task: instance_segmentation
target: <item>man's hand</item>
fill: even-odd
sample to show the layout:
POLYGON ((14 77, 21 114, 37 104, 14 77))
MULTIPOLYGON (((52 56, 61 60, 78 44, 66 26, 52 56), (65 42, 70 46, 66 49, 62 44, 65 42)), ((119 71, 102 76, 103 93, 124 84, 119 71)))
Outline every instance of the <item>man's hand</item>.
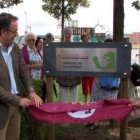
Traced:
POLYGON ((38 107, 43 103, 43 102, 41 98, 35 93, 31 92, 33 93, 30 93, 29 97, 30 95, 30 98, 37 108, 38 107))
POLYGON ((30 99, 26 98, 20 98, 19 105, 20 106, 24 108, 29 107, 31 104, 32 106, 32 101, 30 99))

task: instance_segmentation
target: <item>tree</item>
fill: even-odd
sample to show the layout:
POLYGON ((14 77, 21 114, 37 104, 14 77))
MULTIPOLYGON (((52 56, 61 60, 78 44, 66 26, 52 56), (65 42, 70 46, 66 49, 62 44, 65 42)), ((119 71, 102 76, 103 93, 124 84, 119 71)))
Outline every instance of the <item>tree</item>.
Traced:
POLYGON ((7 8, 11 6, 16 5, 24 1, 20 0, 1 0, 0 3, 0 8, 7 8))
POLYGON ((132 7, 136 8, 134 9, 140 10, 140 1, 138 0, 136 0, 132 2, 132 7))
POLYGON ((113 37, 114 41, 121 42, 123 41, 124 31, 124 0, 114 0, 113 7, 114 7, 113 10, 113 37))
POLYGON ((60 18, 61 20, 62 28, 61 33, 61 37, 63 42, 63 35, 64 25, 64 21, 65 19, 70 20, 70 15, 75 14, 78 7, 80 6, 85 7, 89 7, 89 5, 90 5, 88 0, 41 0, 45 3, 42 6, 42 8, 43 10, 48 12, 50 15, 59 20, 60 18))

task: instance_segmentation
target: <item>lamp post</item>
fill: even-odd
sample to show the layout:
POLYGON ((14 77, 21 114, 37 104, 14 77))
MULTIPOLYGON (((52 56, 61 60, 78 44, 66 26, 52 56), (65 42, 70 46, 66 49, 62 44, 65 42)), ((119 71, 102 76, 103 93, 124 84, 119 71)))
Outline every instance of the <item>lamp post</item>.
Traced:
POLYGON ((31 33, 31 26, 27 26, 27 30, 28 28, 31 33))
POLYGON ((61 30, 61 42, 65 41, 64 40, 64 36, 63 32, 64 30, 65 18, 66 10, 68 2, 67 0, 62 0, 62 4, 61 15, 61 25, 62 23, 61 30))
POLYGON ((97 23, 94 27, 94 34, 98 25, 99 27, 99 23, 97 23))
POLYGON ((27 13, 28 12, 24 11, 25 17, 25 33, 27 33, 27 13))
MULTIPOLYGON (((106 25, 101 25, 99 24, 99 20, 98 18, 98 22, 94 27, 94 33, 92 37, 91 38, 91 42, 97 42, 102 40, 103 41, 105 39, 101 38, 103 39, 98 39, 100 38, 96 36, 96 28, 99 27, 102 29, 100 30, 105 30, 106 29, 106 25)), ((103 34, 102 32, 101 34, 103 34)))

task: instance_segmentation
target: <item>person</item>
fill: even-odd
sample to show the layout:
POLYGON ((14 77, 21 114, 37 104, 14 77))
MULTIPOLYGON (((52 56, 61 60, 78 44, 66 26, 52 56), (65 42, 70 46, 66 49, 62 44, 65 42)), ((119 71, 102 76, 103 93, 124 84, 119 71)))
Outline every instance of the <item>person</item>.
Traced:
POLYGON ((48 43, 53 42, 54 41, 54 37, 53 37, 52 33, 47 33, 46 36, 45 42, 48 43))
POLYGON ((140 65, 136 63, 133 63, 130 68, 131 72, 130 77, 128 81, 128 99, 132 101, 139 98, 140 96, 139 92, 140 82, 140 65))
MULTIPOLYGON (((56 81, 59 85, 60 98, 60 102, 69 102, 67 101, 73 102, 77 102, 78 98, 78 86, 80 83, 80 78, 78 77, 64 77, 58 76, 60 77, 56 77, 56 81), (69 95, 69 99, 68 97, 69 95)), ((65 28, 64 31, 64 42, 71 42, 72 31, 68 28, 65 28)))
POLYGON ((34 33, 30 32, 29 32, 27 33, 26 33, 25 37, 25 41, 26 43, 22 49, 22 54, 25 61, 31 73, 32 78, 38 80, 40 80, 42 76, 42 73, 43 61, 35 46, 36 37, 34 33))
POLYGON ((36 94, 32 84, 32 80, 28 69, 26 63, 25 63, 20 50, 17 44, 14 43, 14 37, 18 35, 17 30, 18 32, 18 18, 15 16, 11 14, 7 13, 1 13, 0 16, 0 68, 0 99, 0 139, 3 140, 19 140, 20 128, 20 120, 21 118, 20 113, 21 107, 25 108, 31 106, 29 105, 35 104, 36 107, 39 107, 43 102, 40 97, 36 94), (20 87, 22 81, 29 93, 29 97, 22 97, 21 94, 20 87))
POLYGON ((136 99, 132 101, 130 105, 129 103, 129 106, 133 106, 139 109, 140 107, 140 99, 136 99))
MULTIPOLYGON (((47 97, 46 94, 46 76, 47 75, 43 74, 43 79, 42 92, 42 97, 43 101, 45 101, 47 97)), ((50 43, 54 41, 54 37, 53 37, 52 33, 48 33, 47 32, 46 37, 44 40, 44 44, 46 44, 50 43)), ((55 77, 53 77, 53 90, 56 97, 57 97, 57 89, 54 81, 55 79, 55 77)))
POLYGON ((35 44, 35 46, 37 50, 37 51, 43 60, 43 45, 44 41, 43 38, 39 37, 37 37, 35 44))
MULTIPOLYGON (((87 99, 88 95, 91 95, 92 87, 94 83, 94 79, 96 78, 89 76, 85 76, 87 77, 83 77, 81 78, 82 84, 82 88, 83 94, 85 97, 85 102, 87 102, 87 99)), ((81 36, 81 39, 83 43, 87 43, 89 40, 89 34, 85 32, 85 34, 84 32, 81 36)))
MULTIPOLYGON (((118 92, 120 80, 119 78, 105 77, 101 77, 99 78, 95 78, 94 86, 93 87, 92 91, 91 100, 94 102, 103 101, 105 99, 117 99, 118 95, 118 92), (114 86, 113 83, 116 83, 117 85, 116 87, 110 88, 111 89, 105 87, 104 85, 106 85, 109 80, 111 82, 112 80, 112 86, 114 86)), ((99 128, 99 122, 97 122, 99 121, 95 122, 92 124, 91 124, 90 128, 91 130, 99 128)), ((105 42, 113 42, 113 40, 111 39, 106 39, 105 42)), ((112 120, 110 120, 110 123, 112 123, 112 120)))

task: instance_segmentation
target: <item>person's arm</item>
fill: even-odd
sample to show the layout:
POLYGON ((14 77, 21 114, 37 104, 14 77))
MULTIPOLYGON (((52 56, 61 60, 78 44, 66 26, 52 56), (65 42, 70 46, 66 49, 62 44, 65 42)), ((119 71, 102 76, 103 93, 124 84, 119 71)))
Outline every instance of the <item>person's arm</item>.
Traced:
POLYGON ((22 98, 19 96, 9 93, 2 87, 0 87, 0 102, 5 104, 10 105, 10 104, 13 105, 17 105, 25 108, 31 105, 32 104, 32 100, 31 100, 28 98, 22 98))
POLYGON ((29 95, 30 99, 31 99, 33 104, 37 107, 39 107, 43 102, 41 98, 34 92, 31 92, 29 95))
POLYGON ((39 107, 39 104, 40 106, 43 102, 41 98, 37 95, 33 86, 33 82, 31 77, 30 72, 21 54, 20 49, 19 51, 19 70, 20 68, 19 73, 20 77, 23 83, 27 89, 28 93, 29 93, 29 97, 35 105, 35 106, 39 107))
POLYGON ((4 88, 0 86, 0 102, 1 102, 5 104, 18 105, 20 100, 20 96, 17 96, 10 93, 4 89, 4 88))
POLYGON ((42 63, 37 63, 39 64, 29 64, 27 65, 30 70, 34 69, 38 69, 38 70, 42 69, 43 65, 42 63))
POLYGON ((133 106, 137 108, 140 108, 140 99, 137 99, 133 101, 130 105, 131 106, 133 106))

